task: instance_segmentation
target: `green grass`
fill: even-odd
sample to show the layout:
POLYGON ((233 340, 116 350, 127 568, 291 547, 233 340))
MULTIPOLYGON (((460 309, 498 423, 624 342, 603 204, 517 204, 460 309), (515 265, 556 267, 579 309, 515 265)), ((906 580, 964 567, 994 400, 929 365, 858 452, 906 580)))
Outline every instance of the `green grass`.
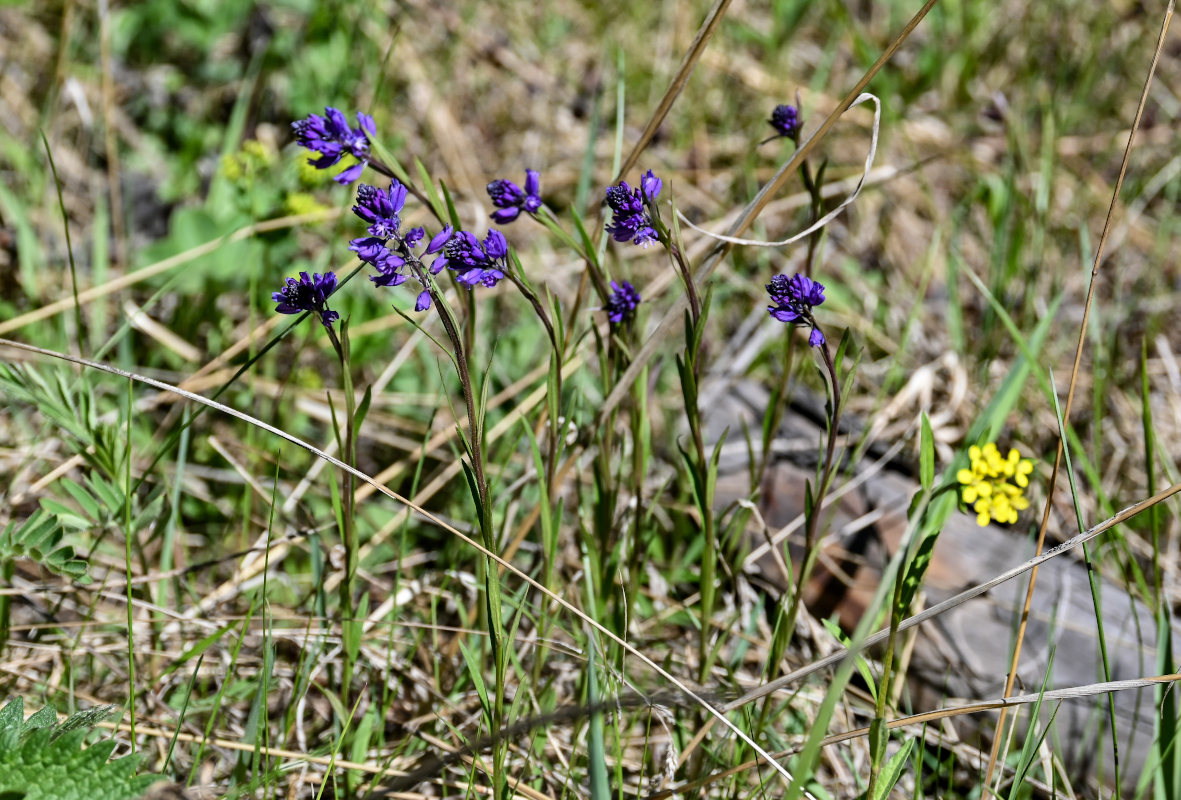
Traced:
MULTIPOLYGON (((788 248, 735 247, 715 260, 709 240, 674 222, 668 198, 697 225, 723 232, 793 153, 790 143, 763 140, 772 107, 801 98, 807 139, 899 34, 916 4, 779 1, 731 6, 627 181, 651 168, 665 180, 661 212, 691 270, 713 264, 701 317, 686 315, 684 274, 664 250, 604 242, 599 198, 655 113, 709 8, 703 4, 508 4, 213 3, 158 0, 116 7, 102 20, 89 5, 0 9, 4 123, 0 130, 0 336, 187 389, 239 412, 238 417, 140 381, 0 344, 0 696, 34 709, 120 705, 119 748, 195 797, 364 797, 419 766, 437 794, 622 797, 671 790, 714 797, 793 796, 983 796, 993 712, 958 715, 961 743, 886 722, 988 697, 917 699, 904 623, 926 588, 928 558, 957 505, 952 487, 970 444, 994 440, 1036 460, 1030 507, 1011 531, 1015 548, 1038 531, 1062 424, 1070 481, 1058 475, 1048 547, 1177 482, 1178 229, 1176 59, 1161 57, 1096 278, 1072 407, 1065 403, 1095 256, 1164 6, 939 2, 866 87, 883 102, 876 167, 858 200, 808 241, 788 248), (353 273, 354 191, 303 167, 288 124, 327 105, 374 114, 383 161, 395 160, 431 203, 408 200, 403 223, 437 231, 443 217, 482 234, 487 224, 486 182, 538 168, 553 228, 522 219, 504 227, 523 280, 469 293, 443 273, 431 313, 416 314, 411 286, 374 290, 363 268, 330 301, 349 325, 344 359, 319 323, 275 315, 271 293, 299 271, 353 273), (913 538, 891 563, 859 625, 845 632, 854 647, 892 622, 891 644, 746 702, 782 674, 809 667, 838 644, 791 589, 783 599, 746 579, 741 566, 778 498, 761 487, 761 457, 732 461, 717 447, 758 449, 804 403, 820 415, 802 456, 812 506, 897 442, 891 468, 925 485, 904 521, 913 538), (816 317, 832 346, 843 403, 832 485, 823 476, 830 374, 804 335, 767 318, 765 285, 773 274, 807 270, 828 288, 816 317), (737 378, 777 389, 780 406, 719 422, 719 385, 737 378), (634 282, 645 298, 631 326, 607 326, 595 285, 607 278, 634 282), (714 483, 736 475, 747 505, 715 503, 714 483), (872 725, 873 733, 833 743, 832 734, 872 725), (778 773, 757 749, 782 755, 778 773)), ((1095 580, 1137 597, 1176 639, 1176 500, 1167 500, 1087 545, 1095 580)), ((839 204, 860 174, 872 122, 863 105, 840 119, 806 157, 825 185, 811 197, 795 169, 742 236, 779 241, 839 204)), ((1106 721, 1093 770, 1044 769, 1073 744, 1051 700, 1035 699, 1000 752, 996 791, 1025 798, 1072 777, 1076 797, 1111 793, 1106 721)), ((1174 700, 1163 685, 1144 716, 1155 721, 1141 779, 1122 751, 1123 796, 1181 797, 1174 700)), ((829 563, 803 542, 832 532, 827 514, 813 509, 785 555, 793 587, 829 563)), ((1167 634, 1144 630, 1162 646, 1139 675, 1104 675, 1096 652, 1093 682, 1175 673, 1167 634)), ((1117 634, 1100 628, 1095 639, 1118 651, 1117 634)))

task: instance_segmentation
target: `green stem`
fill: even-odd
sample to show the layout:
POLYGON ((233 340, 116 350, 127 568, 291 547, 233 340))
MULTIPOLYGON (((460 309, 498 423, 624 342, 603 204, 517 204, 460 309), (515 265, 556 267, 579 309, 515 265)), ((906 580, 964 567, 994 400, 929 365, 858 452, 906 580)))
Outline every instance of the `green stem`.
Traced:
MULTIPOLYGON (((482 543, 488 552, 497 552, 499 548, 494 532, 491 503, 485 473, 482 440, 483 432, 472 382, 464 336, 452 311, 445 302, 440 291, 419 260, 404 248, 402 253, 416 278, 428 290, 454 352, 454 360, 461 385, 468 421, 471 468, 477 492, 482 543)), ((489 635, 493 653, 495 698, 490 728, 493 736, 498 736, 503 725, 505 701, 505 686, 508 660, 505 648, 498 564, 489 556, 485 556, 485 586, 489 635)), ((506 771, 507 743, 499 740, 493 754, 494 798, 504 800, 508 792, 506 771)), ((475 334, 470 324, 465 331, 470 336, 475 334)))
MULTIPOLYGON (((354 669, 353 653, 349 643, 351 636, 346 632, 355 622, 355 587, 359 550, 359 545, 354 517, 355 491, 355 479, 351 472, 345 471, 343 478, 343 502, 341 539, 345 550, 345 571, 339 590, 342 619, 342 637, 344 641, 341 686, 342 701, 347 705, 351 702, 351 687, 354 669)), ((350 466, 356 467, 355 422, 355 396, 350 367, 349 346, 346 327, 342 326, 343 341, 331 326, 325 326, 339 361, 341 372, 341 380, 345 401, 345 431, 343 459, 350 466)))
POLYGON ((828 433, 825 457, 821 478, 812 504, 812 508, 805 521, 805 547, 801 568, 797 570, 796 583, 786 622, 786 633, 789 642, 793 633, 805 586, 814 565, 817 553, 815 548, 817 528, 822 513, 824 501, 830 484, 835 462, 835 451, 841 408, 841 393, 839 381, 827 341, 820 347, 832 389, 832 410, 828 433))
MULTIPOLYGON (((904 616, 902 599, 904 586, 904 581, 900 576, 895 579, 893 600, 891 607, 891 618, 886 650, 883 660, 882 674, 875 706, 875 717, 870 729, 871 771, 866 797, 874 798, 880 774, 888 731, 886 727, 886 713, 894 667, 896 642, 900 623, 904 616)), ((906 574, 903 570, 900 575, 906 574)))

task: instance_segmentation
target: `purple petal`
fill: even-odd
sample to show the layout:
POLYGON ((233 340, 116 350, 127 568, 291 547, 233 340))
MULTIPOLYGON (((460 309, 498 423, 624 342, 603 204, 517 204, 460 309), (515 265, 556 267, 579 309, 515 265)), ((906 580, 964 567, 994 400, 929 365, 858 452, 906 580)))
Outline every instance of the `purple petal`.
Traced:
POLYGON ((371 136, 376 136, 376 128, 374 120, 371 116, 362 112, 357 112, 357 119, 360 128, 371 136))
POLYGON ((396 180, 392 180, 389 192, 389 199, 395 213, 401 211, 405 203, 408 191, 406 187, 396 180))
POLYGON ((425 230, 421 227, 416 227, 409 230, 405 235, 403 241, 407 248, 414 249, 425 235, 425 230))
POLYGON ((417 297, 415 306, 415 310, 420 312, 429 309, 431 305, 431 298, 429 290, 424 290, 417 297))
POLYGON ((768 307, 769 314, 774 318, 784 323, 793 322, 799 318, 799 314, 793 311, 789 308, 783 307, 778 308, 768 307))
POLYGON ((825 338, 819 328, 812 328, 809 338, 809 344, 813 347, 820 347, 826 342, 825 338))
POLYGON ((392 287, 398 286, 408 280, 406 275, 396 272, 390 272, 381 274, 370 276, 370 280, 379 286, 392 287))
POLYGON ((425 251, 425 254, 432 254, 436 253, 443 248, 450 239, 454 229, 449 225, 446 226, 437 234, 431 239, 425 251))
POLYGON ((349 249, 357 253, 360 260, 370 263, 373 263, 380 258, 383 252, 388 252, 383 240, 373 237, 353 239, 349 245, 349 249))
POLYGON ((313 159, 309 158, 308 163, 317 169, 325 169, 334 165, 339 161, 343 154, 339 146, 333 145, 325 145, 317 149, 322 153, 321 157, 313 159))
POLYGON ((352 182, 358 179, 361 175, 366 165, 365 162, 358 162, 340 173, 333 179, 338 183, 344 185, 352 182))
POLYGON ((484 250, 487 255, 490 259, 499 259, 505 257, 508 251, 507 239, 498 231, 492 228, 489 232, 483 244, 484 250))
POLYGON ((515 220, 519 215, 520 211, 519 207, 514 206, 507 208, 499 209, 490 214, 490 217, 499 224, 507 224, 515 220))
POLYGON ((538 196, 540 192, 539 185, 539 172, 527 169, 526 174, 525 193, 530 196, 538 196))
POLYGON ((345 115, 339 110, 333 107, 325 107, 325 116, 332 132, 338 136, 349 131, 349 127, 345 115))
POLYGON ((662 185, 662 180, 654 175, 651 169, 641 178, 641 185, 644 196, 650 201, 654 201, 661 191, 662 185))

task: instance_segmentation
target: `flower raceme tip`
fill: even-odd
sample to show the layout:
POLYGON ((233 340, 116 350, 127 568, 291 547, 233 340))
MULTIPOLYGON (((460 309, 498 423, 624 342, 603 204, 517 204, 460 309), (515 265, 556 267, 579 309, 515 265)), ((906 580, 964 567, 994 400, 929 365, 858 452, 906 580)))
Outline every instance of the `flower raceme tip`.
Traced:
POLYGON ((983 447, 974 445, 969 448, 970 467, 957 471, 957 481, 962 485, 961 498, 977 513, 977 521, 980 526, 986 526, 991 521, 1010 524, 1017 522, 1018 512, 1028 507, 1029 502, 1024 493, 1029 484, 1029 479, 1033 466, 1031 460, 1021 458, 1019 451, 1015 448, 1010 449, 1007 457, 1002 458, 995 443, 986 443, 983 447))
POLYGON ((633 189, 625 180, 606 189, 606 200, 613 213, 612 221, 607 225, 607 230, 616 241, 632 243, 644 247, 659 239, 659 234, 653 222, 652 209, 662 188, 662 180, 654 175, 651 169, 641 178, 641 185, 633 189))
POLYGON ((327 308, 327 300, 336 288, 337 279, 333 271, 323 274, 315 273, 311 276, 306 272, 301 272, 299 279, 289 277, 280 290, 271 295, 276 304, 276 312, 284 314, 297 314, 305 312, 312 312, 318 314, 323 325, 330 328, 332 322, 339 318, 338 313, 327 308))
POLYGON ((634 315, 636 309, 641 301, 641 295, 630 282, 626 281, 619 283, 611 281, 612 294, 608 298, 604 308, 608 313, 608 320, 613 324, 619 324, 630 320, 634 315))
POLYGON ((319 154, 319 158, 309 159, 308 163, 318 169, 325 169, 336 165, 346 153, 357 159, 357 163, 345 169, 333 179, 339 183, 346 184, 355 181, 362 173, 369 160, 370 143, 369 136, 376 136, 376 127, 372 117, 362 112, 356 114, 357 128, 350 127, 344 113, 334 107, 326 107, 324 116, 314 114, 292 123, 292 128, 299 144, 312 152, 319 154))
POLYGON ((522 211, 535 215, 543 203, 540 196, 539 175, 537 171, 527 169, 524 189, 508 179, 500 179, 490 182, 486 187, 490 198, 497 209, 489 216, 499 224, 507 224, 515 220, 522 211))
POLYGON ((790 275, 780 274, 774 276, 766 286, 770 298, 776 305, 767 307, 769 314, 774 318, 785 323, 807 324, 810 328, 809 344, 814 347, 819 347, 825 344, 825 338, 813 318, 812 309, 825 301, 825 286, 801 274, 790 275))
POLYGON ((780 104, 775 107, 768 122, 775 130, 779 137, 785 137, 797 142, 802 125, 802 121, 799 116, 798 109, 794 106, 786 104, 780 104))
POLYGON ((508 244, 502 233, 492 228, 482 243, 474 234, 467 231, 457 231, 446 244, 441 255, 432 265, 432 272, 439 272, 444 266, 456 272, 456 281, 471 288, 477 285, 493 288, 505 275, 508 244))

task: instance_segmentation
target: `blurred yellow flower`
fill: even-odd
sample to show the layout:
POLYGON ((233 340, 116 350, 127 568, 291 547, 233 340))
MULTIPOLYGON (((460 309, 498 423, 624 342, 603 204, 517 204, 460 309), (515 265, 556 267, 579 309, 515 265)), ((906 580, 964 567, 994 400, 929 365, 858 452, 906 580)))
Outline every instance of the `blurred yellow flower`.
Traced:
POLYGON ((294 192, 287 195, 285 199, 285 207, 288 214, 302 214, 320 211, 325 211, 328 207, 317 201, 313 195, 303 192, 294 192))
POLYGON ((969 450, 970 468, 958 470, 957 480, 962 486, 961 495, 964 503, 970 505, 977 514, 977 523, 983 527, 991 521, 1011 524, 1017 521, 1019 511, 1029 507, 1029 501, 1024 495, 1033 466, 1029 459, 1023 459, 1016 448, 1010 450, 1007 457, 1002 458, 995 443, 987 443, 983 447, 972 445, 969 450))

